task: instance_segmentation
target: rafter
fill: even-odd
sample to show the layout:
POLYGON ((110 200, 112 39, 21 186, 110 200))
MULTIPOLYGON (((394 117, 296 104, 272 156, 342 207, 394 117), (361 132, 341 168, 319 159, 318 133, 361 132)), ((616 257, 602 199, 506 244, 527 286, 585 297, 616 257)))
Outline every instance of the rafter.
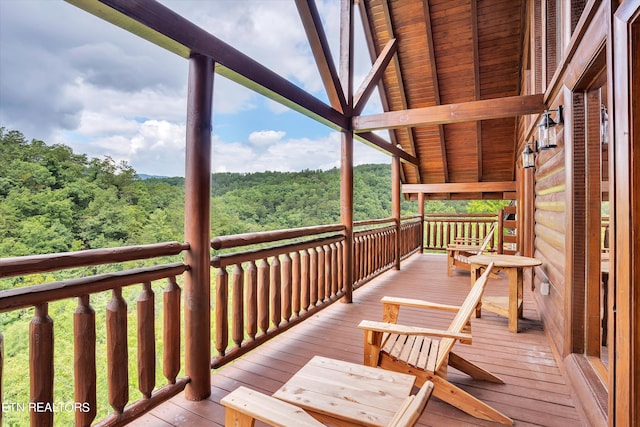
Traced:
POLYGON ((353 114, 358 115, 362 112, 373 90, 379 83, 387 67, 397 50, 397 40, 392 37, 387 43, 378 57, 367 76, 365 78, 360 87, 354 96, 354 107, 353 114))
POLYGON ((271 99, 337 130, 349 129, 348 119, 341 113, 262 65, 156 1, 150 0, 141 0, 134 2, 127 0, 66 0, 78 7, 185 58, 189 58, 193 52, 212 58, 216 65, 215 71, 220 74, 271 99))
POLYGON ((337 71, 333 61, 325 32, 314 0, 296 0, 296 5, 314 57, 331 106, 340 112, 344 112, 347 104, 337 71))
POLYGON ((353 119, 353 129, 357 132, 363 132, 381 129, 392 129, 410 127, 494 119, 540 113, 544 111, 545 107, 543 100, 544 94, 517 96, 459 103, 398 111, 355 117, 353 119))
POLYGON ((419 184, 404 184, 402 187, 402 193, 421 193, 430 194, 441 193, 467 193, 490 192, 511 192, 516 191, 516 181, 501 181, 499 182, 482 182, 460 183, 419 184))

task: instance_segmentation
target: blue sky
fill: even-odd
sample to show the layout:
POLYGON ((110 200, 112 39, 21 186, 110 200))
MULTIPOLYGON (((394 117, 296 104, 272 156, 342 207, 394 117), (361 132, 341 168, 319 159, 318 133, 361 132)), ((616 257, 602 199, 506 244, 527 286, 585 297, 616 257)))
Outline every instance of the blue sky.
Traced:
MULTIPOLYGON (((90 157, 110 156, 116 160, 125 160, 140 173, 173 176, 184 175, 184 147, 188 61, 62 1, 44 0, 0 0, 0 126, 21 131, 28 138, 43 139, 47 144, 62 143, 90 157)), ((213 171, 250 172, 266 170, 292 171, 304 169, 326 169, 340 165, 340 134, 216 74, 214 84, 213 171)), ((293 0, 163 0, 162 3, 322 100, 326 97, 293 0)), ((339 31, 339 1, 318 1, 317 5, 335 58, 339 31)), ((361 25, 356 14, 356 88, 371 66, 361 35, 361 25)), ((389 156, 356 142, 355 163, 389 163, 389 156)), ((373 95, 366 112, 380 112, 379 98, 373 95)))

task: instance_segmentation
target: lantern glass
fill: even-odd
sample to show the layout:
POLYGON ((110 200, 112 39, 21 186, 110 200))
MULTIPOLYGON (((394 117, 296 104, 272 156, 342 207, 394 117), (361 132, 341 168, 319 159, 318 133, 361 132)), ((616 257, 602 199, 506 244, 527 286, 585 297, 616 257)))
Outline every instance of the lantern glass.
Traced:
POLYGON ((530 149, 529 145, 526 145, 526 146, 522 153, 522 164, 523 168, 533 168, 535 165, 535 161, 534 152, 530 149))

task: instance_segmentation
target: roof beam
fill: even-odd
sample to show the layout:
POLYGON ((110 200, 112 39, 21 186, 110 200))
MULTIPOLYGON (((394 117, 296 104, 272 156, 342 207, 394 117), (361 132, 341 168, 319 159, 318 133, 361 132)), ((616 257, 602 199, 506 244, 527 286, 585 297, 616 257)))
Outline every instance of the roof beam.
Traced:
POLYGON ((392 155, 397 156, 403 161, 416 166, 418 165, 418 161, 416 157, 405 151, 401 148, 387 141, 383 138, 376 134, 371 132, 365 132, 363 133, 355 134, 355 137, 361 141, 376 148, 380 149, 392 155))
POLYGON ((363 132, 384 129, 391 129, 482 120, 494 119, 540 113, 546 108, 543 100, 544 94, 517 96, 484 100, 420 108, 354 117, 353 122, 353 129, 357 132, 363 132))
POLYGON ((419 184, 404 184, 402 187, 402 193, 468 193, 491 192, 511 192, 516 191, 516 181, 503 181, 501 182, 482 182, 460 183, 419 184))
POLYGON ((374 89, 378 84, 387 67, 397 50, 397 39, 391 38, 387 43, 373 65, 369 73, 368 73, 354 97, 354 107, 353 114, 358 115, 361 113, 374 89))
POLYGON ((153 0, 139 0, 135 2, 128 0, 66 0, 70 3, 187 59, 193 52, 212 58, 216 65, 216 72, 271 99, 337 130, 349 130, 348 119, 341 113, 234 48, 199 27, 158 2, 153 0))
POLYGON ((314 0, 296 0, 296 5, 321 77, 330 103, 333 108, 344 113, 347 104, 340 80, 331 55, 330 49, 324 29, 314 0))

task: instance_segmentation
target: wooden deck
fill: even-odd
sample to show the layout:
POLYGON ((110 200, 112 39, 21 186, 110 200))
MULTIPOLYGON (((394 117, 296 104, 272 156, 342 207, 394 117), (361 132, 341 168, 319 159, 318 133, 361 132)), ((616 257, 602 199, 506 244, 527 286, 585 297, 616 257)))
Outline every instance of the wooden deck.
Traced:
MULTIPOLYGON (((464 298, 470 284, 469 273, 458 270, 450 278, 446 274, 446 256, 437 254, 418 254, 403 262, 401 271, 387 272, 354 292, 354 304, 336 303, 233 363, 212 374, 212 393, 210 399, 200 402, 188 402, 182 394, 159 406, 131 425, 173 426, 224 426, 224 409, 218 404, 221 398, 241 384, 271 395, 315 354, 358 363, 362 362, 363 332, 355 327, 363 319, 379 320, 381 316, 380 298, 385 295, 420 298, 448 304, 459 304, 464 298)), ((558 365, 550 347, 531 296, 529 284, 525 283, 524 320, 520 321, 520 332, 516 334, 507 331, 507 319, 489 312, 483 312, 482 319, 472 319, 473 345, 456 344, 455 351, 499 376, 505 381, 503 385, 474 380, 451 368, 449 374, 450 380, 512 418, 517 426, 582 426, 587 424, 558 365)), ((495 424, 474 418, 433 397, 418 424, 422 426, 466 426, 495 424)), ((412 308, 402 308, 399 322, 446 328, 453 314, 435 312, 429 316, 412 308)), ((507 279, 490 279, 486 295, 505 295, 507 279)))

